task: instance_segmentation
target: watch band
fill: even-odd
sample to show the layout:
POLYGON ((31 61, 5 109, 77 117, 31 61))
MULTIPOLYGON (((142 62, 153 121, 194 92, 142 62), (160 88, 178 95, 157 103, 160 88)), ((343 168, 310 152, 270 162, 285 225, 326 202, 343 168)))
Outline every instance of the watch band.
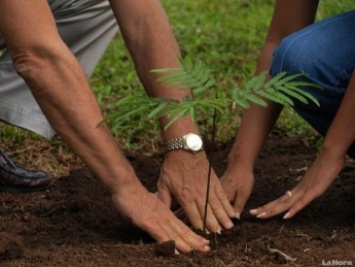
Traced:
POLYGON ((165 143, 165 152, 167 152, 173 150, 177 150, 181 149, 194 153, 198 152, 202 150, 203 150, 203 144, 202 140, 200 136, 194 133, 190 133, 180 137, 169 140, 165 143))
POLYGON ((168 151, 180 149, 184 149, 184 141, 183 137, 179 137, 179 138, 172 139, 167 141, 165 145, 165 149, 166 153, 168 151))

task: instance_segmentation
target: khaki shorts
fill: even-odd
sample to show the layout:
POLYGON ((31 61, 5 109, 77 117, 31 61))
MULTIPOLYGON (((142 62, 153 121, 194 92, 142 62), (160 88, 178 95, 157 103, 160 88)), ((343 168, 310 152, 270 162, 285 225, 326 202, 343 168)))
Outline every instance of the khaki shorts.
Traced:
MULTIPOLYGON (((104 0, 48 0, 50 7, 55 18, 60 35, 79 61, 88 77, 90 76, 105 50, 117 31, 118 26, 108 2, 104 0)), ((49 139, 56 134, 41 111, 31 92, 23 80, 15 71, 9 54, 5 51, 0 56, 0 120, 13 125, 35 132, 49 139)), ((0 37, 0 48, 7 47, 0 35, 0 37)))

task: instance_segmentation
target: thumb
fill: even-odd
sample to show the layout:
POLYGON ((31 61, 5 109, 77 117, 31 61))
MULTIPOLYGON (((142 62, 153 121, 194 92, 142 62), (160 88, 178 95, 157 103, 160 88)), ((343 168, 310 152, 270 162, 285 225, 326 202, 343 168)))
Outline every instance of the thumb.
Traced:
POLYGON ((235 210, 237 219, 240 219, 240 214, 241 214, 248 199, 250 195, 250 193, 244 192, 238 192, 233 206, 235 210))
POLYGON ((160 186, 158 186, 158 192, 156 194, 159 200, 162 201, 169 209, 171 206, 171 204, 172 200, 170 191, 166 186, 162 185, 160 186))

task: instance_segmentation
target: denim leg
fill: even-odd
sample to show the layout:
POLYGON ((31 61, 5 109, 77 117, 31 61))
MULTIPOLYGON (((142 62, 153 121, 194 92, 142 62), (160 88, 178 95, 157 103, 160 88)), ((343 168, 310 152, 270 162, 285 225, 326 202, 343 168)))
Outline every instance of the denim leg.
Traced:
MULTIPOLYGON (((320 104, 320 108, 312 103, 304 104, 294 98, 294 110, 302 117, 317 131, 324 137, 341 103, 350 80, 353 71, 355 67, 355 11, 350 11, 329 18, 311 25, 297 32, 290 35, 283 40, 275 51, 270 73, 273 76, 280 72, 286 72, 290 75, 304 72, 307 76, 301 78, 301 80, 313 83, 321 86, 323 90, 311 87, 302 88, 316 97, 320 104)), ((353 143, 348 152, 351 157, 355 158, 355 143, 353 143)))

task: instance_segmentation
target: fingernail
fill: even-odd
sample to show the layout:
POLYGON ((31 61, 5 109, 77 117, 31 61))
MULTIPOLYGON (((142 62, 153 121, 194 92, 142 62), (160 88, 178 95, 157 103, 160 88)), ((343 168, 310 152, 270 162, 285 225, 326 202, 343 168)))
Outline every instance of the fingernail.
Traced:
POLYGON ((266 215, 266 212, 263 212, 261 213, 256 216, 257 218, 261 218, 266 215))
POLYGON ((175 255, 179 255, 179 254, 178 250, 175 250, 175 255))
POLYGON ((287 212, 283 217, 283 219, 287 219, 289 217, 290 213, 291 212, 287 212))
POLYGON ((205 245, 209 245, 210 241, 206 239, 203 240, 203 241, 205 245))
POLYGON ((220 228, 219 228, 215 231, 219 234, 221 234, 222 229, 220 228))
POLYGON ((226 230, 227 229, 229 229, 233 228, 234 224, 232 222, 228 221, 225 225, 226 230))
POLYGON ((240 220, 240 213, 238 212, 236 212, 235 217, 236 218, 240 220))
POLYGON ((256 215, 257 213, 257 209, 253 209, 249 211, 252 215, 256 215))
POLYGON ((203 248, 205 252, 206 251, 207 252, 211 250, 212 249, 208 246, 204 246, 203 248))

